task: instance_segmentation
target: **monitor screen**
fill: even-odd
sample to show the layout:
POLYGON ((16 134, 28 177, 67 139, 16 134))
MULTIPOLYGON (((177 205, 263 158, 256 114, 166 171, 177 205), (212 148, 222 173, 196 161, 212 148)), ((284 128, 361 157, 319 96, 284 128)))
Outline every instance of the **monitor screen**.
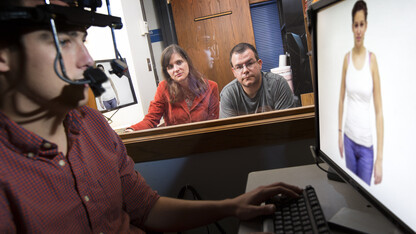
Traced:
POLYGON ((416 1, 365 0, 368 15, 365 23, 364 9, 357 7, 353 23, 352 10, 357 1, 329 1, 321 0, 313 4, 309 12, 313 42, 314 80, 317 128, 318 135, 316 146, 317 154, 340 174, 345 179, 381 210, 386 216, 399 226, 410 232, 416 232, 416 188, 413 181, 416 177, 416 150, 414 138, 416 131, 416 103, 413 99, 413 90, 416 86, 416 76, 412 69, 415 65, 416 45, 416 31, 413 24, 416 20, 416 1))
POLYGON ((111 59, 107 60, 103 60, 95 61, 96 68, 102 69, 107 76, 109 80, 102 85, 105 91, 100 97, 96 97, 95 99, 98 110, 104 113, 110 111, 117 110, 124 107, 132 105, 137 103, 137 101, 132 82, 129 72, 127 67, 120 68, 116 67, 118 64, 113 62, 118 60, 111 59))

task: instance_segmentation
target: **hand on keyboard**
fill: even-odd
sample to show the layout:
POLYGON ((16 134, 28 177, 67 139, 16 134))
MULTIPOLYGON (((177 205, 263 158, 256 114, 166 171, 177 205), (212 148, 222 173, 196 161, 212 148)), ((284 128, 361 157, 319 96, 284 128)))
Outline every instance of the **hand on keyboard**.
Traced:
POLYGON ((275 210, 275 207, 272 205, 261 206, 262 203, 272 196, 276 194, 285 194, 290 197, 299 197, 303 190, 296 186, 291 185, 280 182, 264 186, 261 186, 251 191, 230 200, 231 206, 234 206, 235 212, 234 216, 235 216, 241 220, 247 220, 259 216, 272 214, 275 210))
POLYGON ((279 194, 275 196, 274 196, 266 201, 266 204, 275 204, 276 206, 280 206, 291 202, 296 200, 300 198, 291 197, 284 194, 279 194))
POLYGON ((276 205, 276 211, 272 217, 273 221, 273 227, 274 233, 329 233, 329 228, 315 191, 312 186, 307 186, 303 192, 302 197, 298 198, 293 198, 281 196, 276 196, 268 201, 276 205))

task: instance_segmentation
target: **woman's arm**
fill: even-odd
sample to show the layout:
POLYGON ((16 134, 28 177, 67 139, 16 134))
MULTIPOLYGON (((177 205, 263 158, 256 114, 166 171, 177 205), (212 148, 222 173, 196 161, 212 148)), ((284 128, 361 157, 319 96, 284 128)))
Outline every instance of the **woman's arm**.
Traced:
POLYGON ((110 82, 112 88, 115 94, 116 100, 117 101, 117 105, 121 104, 120 103, 120 100, 118 94, 118 92, 115 85, 111 79, 110 76, 108 79, 110 82))
POLYGON ((185 230, 209 224, 226 217, 236 217, 242 220, 247 220, 262 215, 267 215, 273 213, 275 209, 274 205, 267 205, 261 206, 260 204, 272 196, 279 194, 284 194, 291 197, 298 197, 302 191, 299 187, 281 183, 276 183, 267 186, 263 186, 235 198, 218 201, 194 201, 177 199, 164 197, 160 197, 152 209, 145 223, 145 227, 150 230, 168 232, 185 230))
POLYGON ((100 95, 98 98, 100 105, 102 109, 105 109, 105 107, 103 103, 103 101, 100 95))
POLYGON ((371 57, 371 69, 373 80, 373 95, 375 111, 376 119, 376 123, 377 145, 377 155, 374 167, 374 183, 377 184, 381 183, 382 179, 382 169, 383 155, 384 133, 384 122, 382 106, 381 90, 380 79, 377 61, 375 56, 372 52, 371 57))
POLYGON ((143 120, 138 123, 135 124, 126 129, 126 132, 132 131, 128 129, 130 129, 135 130, 133 131, 147 129, 156 127, 159 123, 167 107, 167 105, 169 105, 168 101, 166 97, 168 91, 167 88, 166 83, 165 85, 163 80, 157 88, 154 100, 152 100, 149 107, 148 114, 146 114, 143 120))
POLYGON ((208 110, 208 120, 214 119, 218 119, 219 117, 219 94, 218 87, 217 83, 212 82, 214 83, 211 85, 209 85, 210 89, 212 88, 210 96, 210 100, 208 110))
POLYGON ((346 78, 346 74, 348 66, 349 57, 349 53, 347 53, 344 58, 343 66, 342 71, 342 75, 340 92, 338 116, 338 131, 339 145, 339 149, 341 157, 342 159, 343 155, 344 148, 343 141, 343 130, 342 132, 343 124, 343 115, 344 109, 345 91, 346 87, 345 82, 346 78))

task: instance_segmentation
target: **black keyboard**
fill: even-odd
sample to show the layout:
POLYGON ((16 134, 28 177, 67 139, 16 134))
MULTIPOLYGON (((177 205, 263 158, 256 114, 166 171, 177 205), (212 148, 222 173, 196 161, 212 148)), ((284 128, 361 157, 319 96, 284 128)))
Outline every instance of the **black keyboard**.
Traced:
POLYGON ((276 204, 276 211, 272 217, 265 221, 264 227, 265 231, 276 233, 315 233, 330 233, 329 228, 317 196, 313 187, 309 185, 304 190, 302 196, 298 199, 286 200, 283 198, 276 197, 267 202, 276 204))

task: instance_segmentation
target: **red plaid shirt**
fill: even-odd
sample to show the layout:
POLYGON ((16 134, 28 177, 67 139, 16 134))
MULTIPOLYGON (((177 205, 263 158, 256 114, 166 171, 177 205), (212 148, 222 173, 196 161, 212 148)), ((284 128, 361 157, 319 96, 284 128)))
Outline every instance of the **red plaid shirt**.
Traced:
POLYGON ((158 86, 154 99, 151 101, 148 112, 142 121, 129 127, 135 130, 142 130, 156 127, 159 123, 163 115, 166 126, 203 121, 207 120, 218 119, 219 115, 219 98, 218 85, 214 81, 206 80, 208 84, 208 90, 194 99, 190 108, 185 100, 175 103, 171 103, 171 99, 168 89, 168 85, 166 81, 161 81, 158 86))
POLYGON ((118 136, 110 127, 100 113, 87 107, 82 107, 69 113, 64 122, 67 132, 69 147, 67 157, 57 150, 56 145, 23 128, 0 112, 0 233, 24 232, 29 233, 141 233, 141 229, 151 209, 160 196, 149 187, 139 173, 134 170, 134 163, 131 158, 127 156, 125 147, 118 136))

